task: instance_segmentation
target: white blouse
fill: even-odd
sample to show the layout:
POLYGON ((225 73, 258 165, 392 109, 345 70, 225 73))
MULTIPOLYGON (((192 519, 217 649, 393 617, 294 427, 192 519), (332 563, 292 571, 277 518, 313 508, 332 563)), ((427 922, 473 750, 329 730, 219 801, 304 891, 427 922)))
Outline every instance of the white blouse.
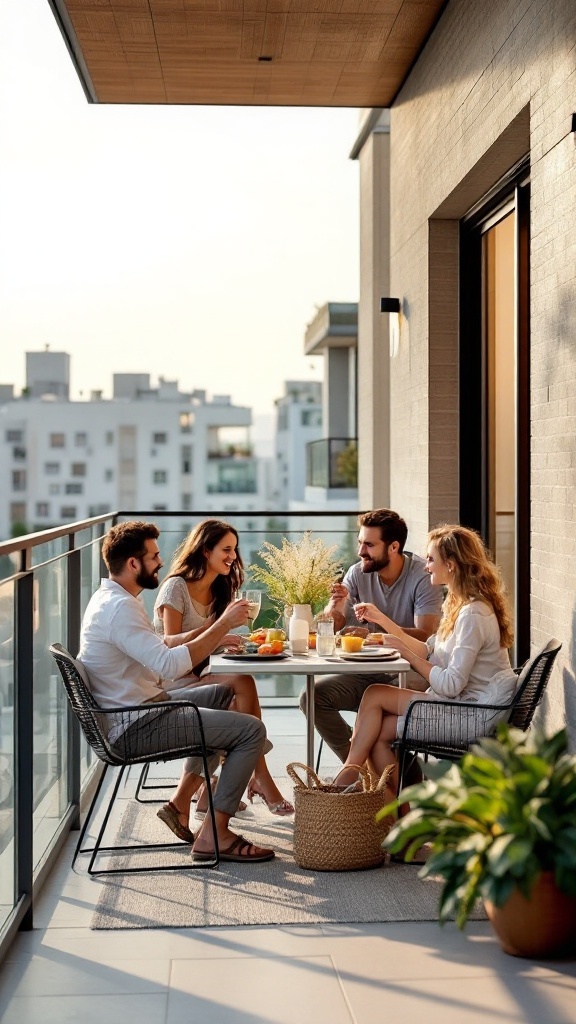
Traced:
POLYGON ((427 694, 433 699, 500 704, 507 704, 514 693, 518 680, 510 665, 508 651, 500 645, 500 632, 496 615, 490 606, 481 601, 473 600, 462 608, 457 617, 453 631, 447 638, 439 639, 435 634, 428 639, 429 661, 432 666, 427 694))

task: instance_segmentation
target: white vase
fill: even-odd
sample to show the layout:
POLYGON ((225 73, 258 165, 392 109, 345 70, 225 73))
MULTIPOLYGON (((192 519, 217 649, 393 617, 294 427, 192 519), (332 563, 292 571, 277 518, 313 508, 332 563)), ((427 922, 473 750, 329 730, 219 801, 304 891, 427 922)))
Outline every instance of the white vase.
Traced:
POLYGON ((310 604, 294 604, 292 607, 292 612, 289 623, 289 628, 288 632, 291 649, 293 653, 304 653, 308 647, 308 635, 313 621, 312 610, 310 604))

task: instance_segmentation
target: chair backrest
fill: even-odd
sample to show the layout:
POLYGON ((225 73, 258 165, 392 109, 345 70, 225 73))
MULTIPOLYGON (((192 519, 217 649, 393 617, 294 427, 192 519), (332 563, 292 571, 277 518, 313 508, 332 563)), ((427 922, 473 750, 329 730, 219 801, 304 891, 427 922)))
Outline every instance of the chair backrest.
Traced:
POLYGON ((115 755, 107 739, 103 716, 98 714, 99 706, 90 692, 88 675, 84 666, 76 659, 60 644, 51 644, 49 649, 59 668, 71 707, 79 722, 88 743, 102 761, 115 765, 121 763, 120 759, 115 755))
POLYGON ((510 726, 526 731, 529 727, 536 709, 541 701, 552 670, 554 661, 562 645, 557 639, 550 639, 529 658, 521 670, 511 712, 508 721, 510 726))

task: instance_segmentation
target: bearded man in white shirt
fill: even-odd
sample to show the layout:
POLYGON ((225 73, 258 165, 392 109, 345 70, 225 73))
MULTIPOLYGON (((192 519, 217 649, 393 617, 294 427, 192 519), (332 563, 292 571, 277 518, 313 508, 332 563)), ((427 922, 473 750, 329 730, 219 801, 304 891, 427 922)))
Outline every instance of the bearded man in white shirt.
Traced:
MULTIPOLYGON (((113 726, 108 737, 120 750, 123 744, 134 752, 151 753, 157 748, 160 735, 169 742, 171 722, 177 718, 180 742, 183 728, 193 750, 200 743, 194 710, 182 708, 178 717, 165 708, 154 710, 153 703, 170 700, 170 695, 163 689, 162 680, 180 679, 200 666, 231 629, 248 621, 248 601, 236 601, 215 622, 202 632, 192 631, 171 639, 170 648, 155 632, 139 596, 144 589, 157 589, 162 562, 157 542, 159 532, 154 523, 126 522, 111 528, 103 542, 102 555, 110 574, 90 600, 83 619, 79 658, 89 673, 92 695, 101 706, 119 708, 139 704, 152 704, 149 717, 123 732, 121 726, 113 726)), ((274 851, 253 845, 231 831, 228 826, 265 745, 266 733, 263 723, 254 716, 228 710, 234 691, 222 684, 194 687, 193 693, 180 690, 178 695, 191 699, 199 706, 207 748, 226 753, 214 799, 218 842, 221 860, 260 861, 273 859, 274 851)), ((199 758, 188 758, 185 764, 182 778, 170 804, 174 820, 167 823, 179 837, 191 842, 194 860, 209 859, 215 849, 211 819, 208 814, 195 838, 186 824, 191 797, 203 780, 198 773, 199 758)))

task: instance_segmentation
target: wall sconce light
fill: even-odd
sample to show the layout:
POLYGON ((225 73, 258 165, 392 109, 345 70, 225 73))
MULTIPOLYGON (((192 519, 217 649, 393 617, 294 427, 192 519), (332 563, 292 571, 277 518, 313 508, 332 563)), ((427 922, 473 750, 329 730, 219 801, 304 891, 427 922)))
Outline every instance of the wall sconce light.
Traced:
POLYGON ((390 315, 389 324, 389 333, 390 357, 393 358, 398 354, 400 341, 400 320, 401 304, 400 299, 391 297, 382 297, 380 304, 381 313, 386 313, 390 315))

